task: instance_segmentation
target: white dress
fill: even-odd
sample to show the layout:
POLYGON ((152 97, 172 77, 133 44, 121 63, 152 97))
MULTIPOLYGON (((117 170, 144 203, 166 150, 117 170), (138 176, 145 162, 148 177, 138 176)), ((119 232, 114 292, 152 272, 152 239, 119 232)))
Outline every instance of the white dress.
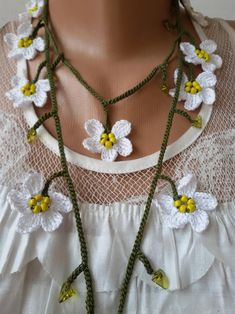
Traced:
MULTIPOLYGON (((215 211, 210 212, 210 224, 203 233, 195 233, 189 225, 182 229, 170 229, 163 223, 156 207, 151 210, 142 245, 142 250, 156 269, 163 268, 169 279, 169 289, 163 290, 153 282, 140 262, 136 262, 129 289, 128 296, 124 312, 130 314, 210 314, 220 313, 231 314, 235 313, 235 180, 234 172, 235 156, 235 35, 233 30, 223 19, 208 19, 209 24, 205 29, 194 22, 194 26, 201 39, 210 38, 215 40, 218 45, 218 53, 223 57, 223 66, 218 72, 218 82, 216 88, 217 99, 213 106, 202 105, 200 114, 203 118, 203 129, 190 128, 175 142, 168 146, 163 167, 165 173, 177 180, 190 170, 197 176, 199 183, 199 190, 209 192, 216 196, 219 203, 215 211)), ((9 191, 15 187, 28 171, 35 170, 46 176, 59 168, 60 162, 56 138, 52 137, 46 129, 40 127, 40 142, 35 145, 28 145, 25 140, 26 132, 37 120, 33 106, 23 110, 15 109, 4 94, 10 87, 10 79, 16 72, 28 74, 25 60, 16 62, 7 58, 7 49, 3 41, 4 33, 15 32, 18 23, 13 21, 3 27, 0 34, 0 165, 0 314, 35 314, 86 313, 85 306, 86 288, 82 274, 73 283, 79 294, 60 304, 58 298, 60 287, 70 274, 81 262, 79 242, 73 212, 66 215, 61 226, 55 232, 47 233, 41 229, 30 234, 20 234, 15 231, 18 218, 18 213, 10 208, 6 198, 9 191)), ((127 264, 144 209, 147 193, 159 152, 136 160, 108 163, 81 155, 66 148, 66 153, 70 171, 78 195, 83 226, 88 248, 89 262, 93 280, 95 307, 95 314, 108 314, 117 313, 120 290, 127 264)), ((66 195, 66 188, 62 181, 56 181, 57 187, 66 195)), ((159 190, 168 188, 162 185, 159 190)))

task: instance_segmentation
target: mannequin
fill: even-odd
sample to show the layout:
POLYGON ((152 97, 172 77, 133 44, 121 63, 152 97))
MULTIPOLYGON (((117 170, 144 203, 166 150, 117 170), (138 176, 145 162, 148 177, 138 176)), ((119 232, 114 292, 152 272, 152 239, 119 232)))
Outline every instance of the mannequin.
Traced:
MULTIPOLYGON (((163 25, 163 21, 171 18, 171 0, 148 1, 148 5, 142 1, 132 1, 127 3, 113 2, 104 0, 97 2, 90 0, 86 2, 71 0, 69 4, 65 1, 50 0, 49 7, 51 27, 57 39, 59 46, 66 56, 88 82, 102 95, 107 98, 113 97, 132 87, 146 76, 155 65, 162 63, 169 51, 176 34, 166 30, 163 25)), ((135 147, 132 154, 127 157, 119 156, 117 160, 132 160, 159 151, 172 98, 162 92, 160 86, 161 78, 158 74, 148 85, 135 94, 110 107, 110 121, 111 125, 117 120, 126 119, 132 123, 132 131, 129 137, 135 147)), ((65 145, 76 152, 95 158, 100 158, 82 147, 82 141, 86 136, 84 125, 85 120, 92 118, 103 120, 103 115, 101 106, 73 76, 64 66, 60 66, 57 70, 58 83, 57 88, 58 102, 60 106, 59 112, 62 124, 65 145)), ((179 115, 175 116, 169 144, 175 141, 191 126, 188 121, 179 115)), ((42 59, 43 53, 32 61, 28 62, 29 78, 34 76, 37 66, 42 59)), ((182 12, 182 18, 188 30, 192 32, 197 41, 200 42, 190 19, 185 12, 182 12)), ((174 55, 167 73, 173 87, 173 73, 177 65, 177 59, 174 55)), ((44 125, 52 135, 56 136, 53 121, 47 120, 44 125)), ((49 110, 50 106, 49 100, 47 105, 42 108, 35 109, 38 116, 49 110)), ((190 112, 194 118, 200 109, 190 112)), ((180 103, 179 108, 184 109, 180 103)))
MULTIPOLYGON (((158 168, 142 159, 130 161, 157 151, 160 145, 172 99, 161 91, 161 79, 158 75, 137 93, 110 107, 110 124, 124 118, 132 123, 133 129, 130 136, 135 151, 127 158, 128 162, 107 163, 67 153, 68 168, 61 152, 58 156, 55 148, 62 143, 56 110, 56 119, 49 119, 44 125, 55 138, 54 120, 57 124, 58 143, 43 132, 37 143, 28 146, 26 134, 35 121, 34 108, 38 116, 50 110, 50 100, 43 109, 31 106, 24 111, 14 107, 4 96, 14 74, 24 72, 26 63, 21 61, 16 65, 7 58, 8 52, 5 48, 0 55, 0 61, 2 72, 0 88, 1 129, 3 170, 0 177, 1 187, 0 194, 1 212, 0 225, 1 245, 0 270, 1 274, 0 305, 3 313, 17 313, 20 309, 22 313, 95 313, 99 314, 136 313, 142 314, 163 313, 230 313, 235 301, 235 272, 232 260, 235 255, 234 216, 233 160, 234 126, 233 116, 234 100, 234 74, 235 38, 228 25, 215 19, 208 19, 209 27, 203 34, 215 41, 224 64, 218 76, 217 100, 205 129, 185 148, 188 140, 187 135, 173 156, 158 168), (74 213, 64 215, 63 221, 55 218, 48 219, 48 224, 39 225, 24 217, 20 221, 20 235, 17 230, 21 213, 31 214, 32 196, 40 200, 45 188, 37 187, 43 178, 48 183, 54 183, 53 190, 65 196, 54 202, 58 209, 64 208, 66 195, 71 197, 74 213), (173 181, 188 189, 176 192, 184 197, 193 196, 198 181, 196 206, 200 210, 191 207, 193 216, 180 216, 176 209, 179 199, 173 199, 175 190, 171 189, 173 181), (58 299, 61 287, 67 287, 65 297, 70 290, 72 284, 79 294, 59 304, 58 299), (155 275, 160 268, 168 276, 169 285, 162 281, 165 291, 158 286, 163 277, 155 275), (13 288, 21 292, 12 296, 13 303, 8 301, 13 288), (30 175, 36 171, 34 180, 30 175)), ((161 63, 166 56, 176 35, 163 29, 162 21, 170 17, 170 0, 123 4, 121 13, 113 3, 81 3, 77 1, 61 1, 49 0, 50 21, 60 49, 86 80, 101 94, 108 99, 118 95, 144 78, 154 66, 161 63)), ((65 145, 75 151, 93 158, 101 158, 82 148, 82 141, 86 136, 83 123, 89 118, 104 119, 101 106, 74 77, 62 63, 56 71, 59 112, 65 145)), ((179 115, 175 115, 171 133, 170 144, 191 127, 190 123, 179 115)), ((43 53, 28 63, 28 79, 33 78, 38 65, 44 58, 43 53)), ((182 19, 186 28, 193 34, 197 42, 201 42, 186 14, 182 12, 182 19)), ((176 54, 168 67, 169 87, 174 87, 172 76, 177 64, 176 54)), ((0 37, 2 43, 5 34, 14 32, 17 25, 15 21, 6 25, 0 37)), ((46 48, 49 73, 49 53, 46 48)), ((189 112, 195 117, 199 112, 189 112)), ((183 103, 176 107, 183 109, 183 103)), ((39 36, 45 32, 41 29, 39 36)))

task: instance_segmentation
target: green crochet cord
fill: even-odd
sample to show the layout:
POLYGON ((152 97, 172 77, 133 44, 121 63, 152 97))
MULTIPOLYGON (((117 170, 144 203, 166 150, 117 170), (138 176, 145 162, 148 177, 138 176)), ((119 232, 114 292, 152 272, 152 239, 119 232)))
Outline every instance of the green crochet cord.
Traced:
MULTIPOLYGON (((143 215, 128 262, 124 279, 122 284, 117 314, 123 313, 126 300, 128 293, 128 289, 136 260, 139 260, 143 265, 148 273, 156 278, 161 278, 163 271, 159 270, 156 273, 148 259, 141 250, 141 245, 145 228, 151 208, 152 200, 159 180, 166 180, 171 186, 174 200, 179 198, 175 184, 173 180, 162 173, 163 161, 169 138, 175 114, 179 114, 186 118, 191 123, 196 127, 198 120, 193 119, 187 112, 176 108, 178 102, 179 94, 183 73, 183 66, 187 66, 184 61, 183 56, 179 48, 180 43, 183 35, 188 36, 191 43, 193 41, 192 35, 188 32, 184 31, 181 23, 179 5, 178 0, 172 0, 176 22, 174 26, 170 27, 177 31, 177 36, 171 47, 169 54, 161 65, 155 66, 146 78, 130 89, 115 98, 105 99, 83 79, 81 75, 65 57, 58 47, 55 37, 48 25, 49 15, 48 4, 49 0, 46 0, 43 15, 34 29, 32 36, 35 37, 39 29, 44 26, 45 32, 45 60, 39 65, 33 82, 37 81, 40 75, 41 70, 46 66, 47 75, 50 85, 51 111, 42 115, 28 133, 28 137, 35 135, 38 127, 45 121, 50 118, 54 118, 54 121, 57 135, 61 164, 61 169, 48 178, 43 190, 43 194, 47 195, 49 187, 52 181, 59 177, 63 177, 66 181, 75 216, 81 254, 81 263, 71 274, 62 286, 61 292, 64 296, 60 297, 60 302, 64 301, 69 297, 73 295, 72 284, 79 274, 83 272, 85 280, 87 292, 86 299, 86 310, 88 314, 93 314, 95 310, 95 305, 93 293, 92 278, 90 270, 87 250, 87 246, 84 233, 75 189, 70 175, 66 158, 60 120, 58 113, 58 109, 54 76, 54 72, 60 63, 64 64, 75 76, 82 85, 99 101, 103 108, 105 117, 105 124, 106 130, 110 130, 108 115, 109 106, 132 95, 144 86, 158 74, 162 72, 162 91, 168 90, 167 83, 167 66, 176 49, 179 53, 178 74, 176 85, 176 91, 169 111, 165 130, 158 160, 155 166, 155 173, 149 189, 148 195, 145 208, 143 215), (51 44, 57 59, 51 63, 50 50, 51 44)), ((188 69, 191 74, 192 70, 189 65, 188 69)))

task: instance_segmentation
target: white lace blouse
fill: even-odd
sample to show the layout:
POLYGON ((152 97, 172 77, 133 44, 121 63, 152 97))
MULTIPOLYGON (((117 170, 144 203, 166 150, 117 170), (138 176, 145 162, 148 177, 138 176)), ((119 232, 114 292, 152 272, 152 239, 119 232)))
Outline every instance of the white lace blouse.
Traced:
MULTIPOLYGON (((201 130, 191 127, 176 141, 168 146, 163 166, 164 172, 176 180, 182 177, 185 173, 192 172, 197 176, 199 190, 209 192, 216 196, 218 203, 216 210, 209 213, 210 222, 208 228, 202 233, 194 232, 189 224, 182 229, 171 229, 164 224, 157 209, 152 207, 141 248, 154 267, 163 269, 169 278, 169 289, 163 290, 153 282, 141 263, 136 262, 125 307, 125 313, 132 314, 196 314, 235 313, 235 178, 234 174, 235 158, 235 35, 233 29, 222 19, 208 19, 209 25, 203 28, 194 21, 195 28, 202 40, 208 38, 215 40, 218 46, 218 50, 223 59, 223 66, 218 72, 216 90, 217 98, 213 107, 202 104, 200 114, 204 120, 201 130)), ((40 141, 35 145, 29 146, 25 140, 27 130, 38 120, 33 105, 23 110, 15 109, 5 96, 5 92, 9 90, 11 77, 16 73, 28 75, 25 60, 16 62, 7 58, 7 49, 3 42, 4 33, 15 32, 17 22, 10 22, 1 29, 0 38, 1 47, 0 58, 0 214, 0 314, 33 314, 86 313, 85 305, 86 289, 83 276, 79 276, 74 283, 78 295, 60 304, 58 300, 59 291, 62 284, 81 261, 79 244, 73 212, 66 215, 61 226, 54 232, 44 232, 40 229, 31 234, 20 234, 16 232, 18 213, 10 208, 7 198, 9 191, 16 189, 22 179, 31 169, 45 175, 60 167, 60 162, 57 141, 43 126, 39 130, 40 141)), ((134 160, 109 163, 84 156, 66 148, 66 154, 71 175, 74 182, 79 201, 81 216, 88 248, 89 262, 94 284, 95 313, 101 314, 117 313, 120 289, 127 264, 144 209, 148 190, 154 171, 159 152, 134 160)), ((58 180, 55 184, 60 191, 66 194, 66 187, 63 181, 58 180)), ((167 193, 169 188, 162 183, 158 189, 167 193)))

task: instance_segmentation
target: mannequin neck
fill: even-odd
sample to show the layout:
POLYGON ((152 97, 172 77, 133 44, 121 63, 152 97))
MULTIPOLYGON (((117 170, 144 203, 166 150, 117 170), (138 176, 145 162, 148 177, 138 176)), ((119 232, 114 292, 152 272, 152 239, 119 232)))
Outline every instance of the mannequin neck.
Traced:
POLYGON ((90 56, 95 55, 101 58, 109 58, 116 59, 130 56, 134 57, 137 53, 147 54, 151 48, 155 49, 159 44, 164 42, 169 34, 163 26, 163 20, 170 18, 170 0, 150 0, 146 1, 140 0, 132 0, 128 1, 124 0, 113 1, 107 0, 101 0, 97 1, 93 0, 73 0, 67 1, 49 0, 50 23, 62 48, 69 47, 70 52, 85 54, 90 56))

